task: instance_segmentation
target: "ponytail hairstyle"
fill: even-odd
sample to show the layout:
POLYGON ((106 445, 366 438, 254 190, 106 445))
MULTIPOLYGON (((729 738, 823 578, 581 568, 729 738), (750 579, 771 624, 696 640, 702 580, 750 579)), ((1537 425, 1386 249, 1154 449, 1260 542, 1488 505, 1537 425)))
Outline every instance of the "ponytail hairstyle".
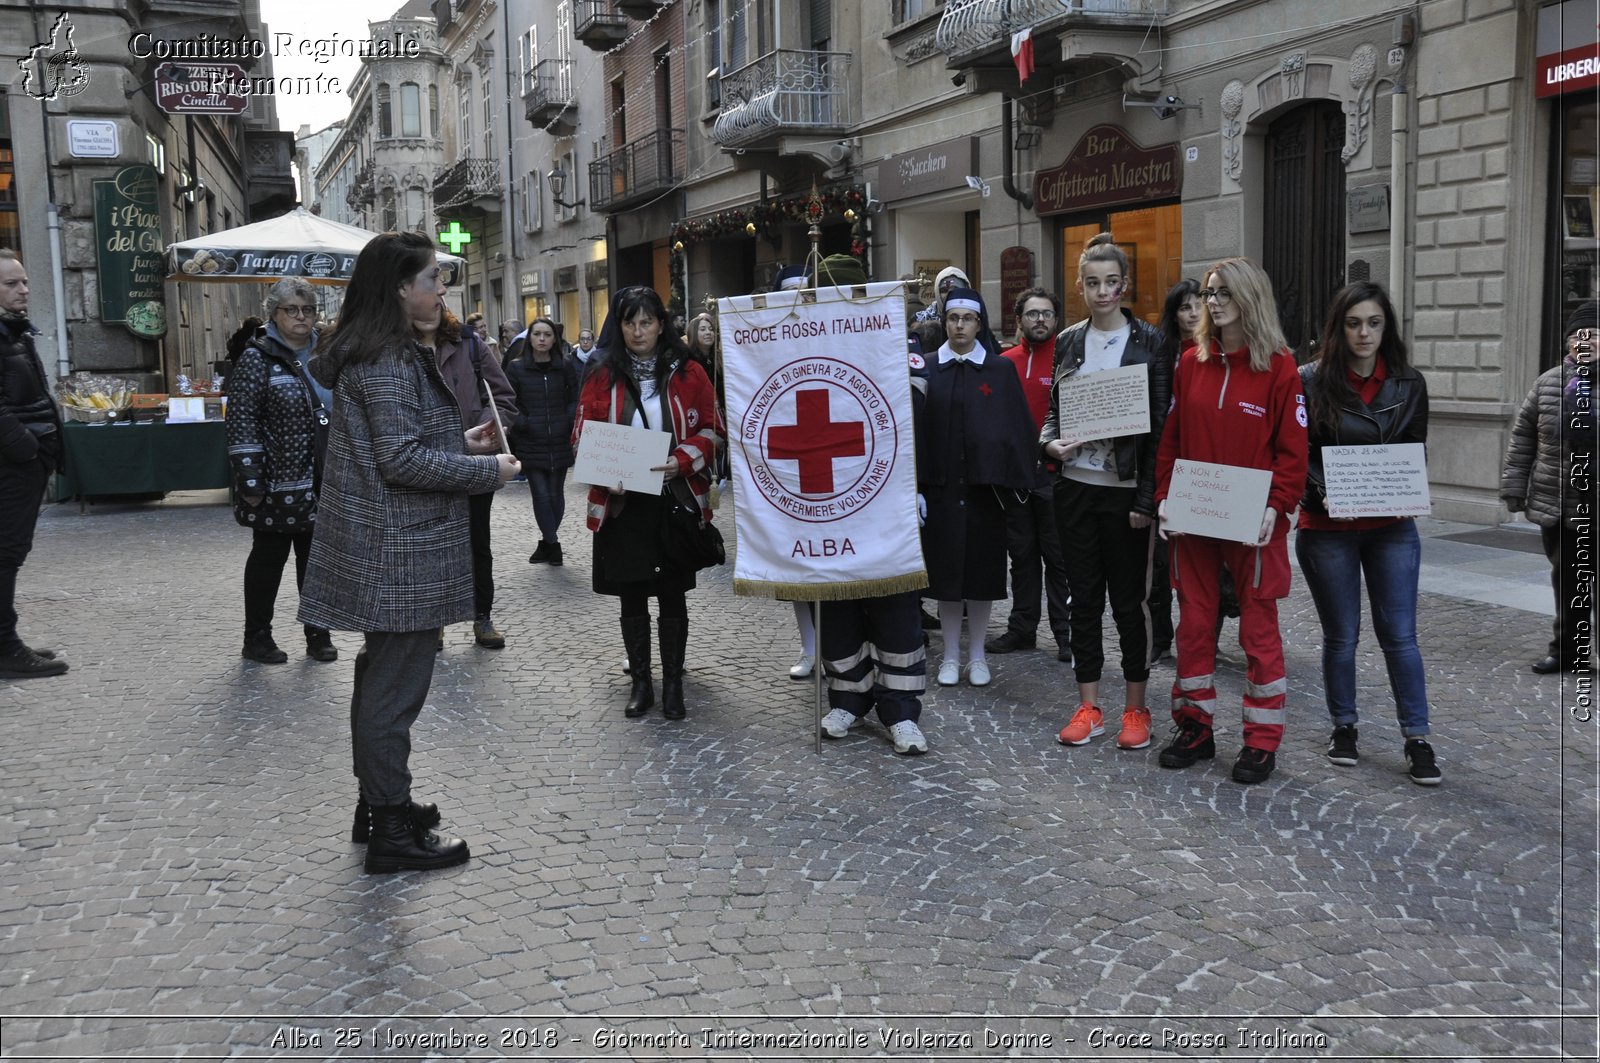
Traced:
MULTIPOLYGON (((1203 281, 1210 287, 1227 289, 1239 311, 1249 357, 1249 366, 1254 372, 1265 372, 1269 367, 1273 356, 1288 347, 1281 328, 1270 279, 1254 260, 1244 257, 1223 259, 1206 270, 1203 281)), ((1210 302, 1203 299, 1201 320, 1196 333, 1197 356, 1202 362, 1219 353, 1220 331, 1212 319, 1210 302)))
POLYGON ((1078 271, 1079 279, 1082 279, 1086 266, 1095 262, 1112 262, 1117 265, 1119 274, 1124 280, 1124 289, 1130 266, 1126 253, 1115 243, 1113 235, 1109 232, 1101 232, 1090 238, 1085 245, 1085 249, 1080 257, 1078 271))
POLYGON ((1355 282, 1341 289, 1332 299, 1314 365, 1311 388, 1308 397, 1308 415, 1313 432, 1321 438, 1336 440, 1341 410, 1356 403, 1356 395, 1349 383, 1350 352, 1344 326, 1345 319, 1353 308, 1363 302, 1376 302, 1385 318, 1383 335, 1377 352, 1391 376, 1409 367, 1406 345, 1400 335, 1395 310, 1384 288, 1374 282, 1355 282))

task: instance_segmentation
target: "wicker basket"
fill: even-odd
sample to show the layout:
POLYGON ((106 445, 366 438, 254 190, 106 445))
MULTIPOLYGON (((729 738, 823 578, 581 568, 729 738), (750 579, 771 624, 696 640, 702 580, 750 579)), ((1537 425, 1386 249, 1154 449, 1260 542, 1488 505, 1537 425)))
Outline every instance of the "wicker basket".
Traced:
POLYGON ((68 420, 84 423, 104 423, 110 420, 113 411, 105 409, 83 409, 68 405, 62 405, 61 409, 68 420))

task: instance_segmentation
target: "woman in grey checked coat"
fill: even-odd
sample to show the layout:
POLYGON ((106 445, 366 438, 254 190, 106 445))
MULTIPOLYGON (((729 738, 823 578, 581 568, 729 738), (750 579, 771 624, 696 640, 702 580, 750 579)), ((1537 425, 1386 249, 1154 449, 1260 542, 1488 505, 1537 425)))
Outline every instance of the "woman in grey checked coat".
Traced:
POLYGON ((437 806, 412 802, 409 731, 429 690, 440 627, 473 618, 467 493, 498 488, 515 476, 519 464, 499 451, 492 427, 480 426, 463 433, 456 401, 440 375, 432 349, 415 341, 414 321, 436 321, 444 288, 432 243, 415 233, 384 233, 367 244, 357 259, 337 327, 323 340, 310 372, 334 393, 334 408, 318 520, 300 606, 301 623, 365 633, 365 645, 356 658, 351 714, 354 767, 361 788, 351 840, 369 842, 365 866, 369 873, 453 866, 469 858, 467 843, 429 832, 440 820, 437 806))

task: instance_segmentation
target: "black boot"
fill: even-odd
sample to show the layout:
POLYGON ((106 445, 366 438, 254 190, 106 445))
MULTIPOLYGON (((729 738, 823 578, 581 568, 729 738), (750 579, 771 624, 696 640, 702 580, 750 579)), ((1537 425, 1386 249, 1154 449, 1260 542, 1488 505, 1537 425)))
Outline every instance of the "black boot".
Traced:
POLYGON ((649 616, 621 617, 621 625, 633 681, 628 701, 625 708, 625 716, 631 718, 642 716, 656 703, 651 673, 651 636, 649 616))
POLYGON ((429 870, 450 867, 466 862, 470 855, 468 844, 459 838, 439 836, 418 824, 412 813, 412 805, 408 802, 400 805, 371 806, 371 825, 368 848, 364 866, 367 873, 375 874, 407 870, 429 870))
POLYGON ((668 719, 680 720, 686 717, 682 686, 688 627, 687 618, 660 618, 658 622, 658 627, 663 673, 662 694, 663 716, 668 719))
POLYGON ((529 564, 543 563, 550 560, 550 544, 542 538, 538 543, 535 549, 528 559, 529 564))
POLYGON ((326 629, 306 627, 307 655, 320 662, 330 662, 338 659, 338 652, 331 639, 331 633, 326 629))
MULTIPOLYGON (((371 810, 364 798, 359 797, 354 815, 351 834, 351 842, 359 844, 368 843, 371 820, 371 810)), ((438 826, 442 818, 437 805, 432 803, 421 804, 414 801, 409 805, 414 822, 420 827, 428 829, 438 826)))
POLYGON ((277 646, 272 636, 270 627, 246 631, 242 651, 242 657, 266 664, 280 664, 287 662, 287 654, 277 646))
POLYGON ((561 566, 564 564, 562 552, 562 547, 560 543, 550 543, 546 545, 548 551, 546 560, 552 566, 561 566))

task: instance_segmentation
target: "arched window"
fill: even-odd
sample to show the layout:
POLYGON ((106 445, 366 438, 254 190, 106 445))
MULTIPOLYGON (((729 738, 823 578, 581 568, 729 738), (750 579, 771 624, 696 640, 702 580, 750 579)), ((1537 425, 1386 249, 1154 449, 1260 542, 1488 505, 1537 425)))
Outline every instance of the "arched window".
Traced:
POLYGON ((379 138, 387 138, 393 135, 390 88, 386 85, 377 86, 378 134, 379 138))
POLYGON ((407 83, 400 86, 400 135, 404 137, 422 137, 420 106, 421 101, 419 85, 407 83))
POLYGON ((405 223, 408 228, 421 232, 425 232, 427 227, 427 220, 425 214, 425 201, 423 191, 417 188, 408 188, 405 193, 406 218, 405 223))

